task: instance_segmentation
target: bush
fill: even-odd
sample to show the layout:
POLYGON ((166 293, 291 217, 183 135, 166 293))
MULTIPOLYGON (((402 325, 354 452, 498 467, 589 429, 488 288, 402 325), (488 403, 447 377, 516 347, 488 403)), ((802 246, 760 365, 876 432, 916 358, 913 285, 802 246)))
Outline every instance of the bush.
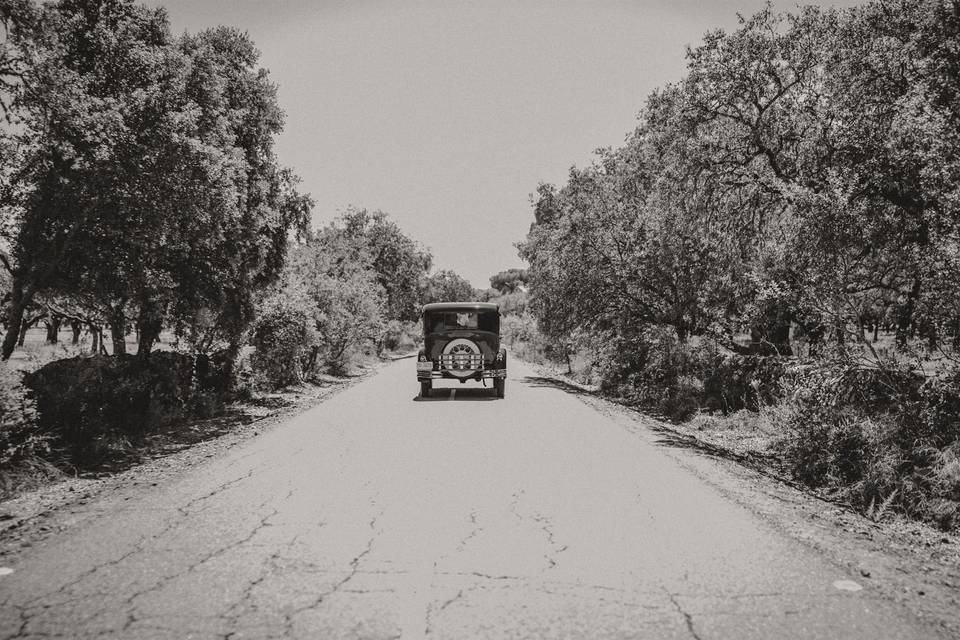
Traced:
POLYGON ((689 343, 681 342, 672 327, 654 325, 644 328, 632 336, 612 335, 608 338, 595 340, 598 357, 598 373, 602 391, 620 396, 629 402, 675 420, 686 420, 698 411, 704 398, 704 388, 701 377, 709 357, 707 351, 689 343))
POLYGON ((38 430, 36 405, 32 393, 23 385, 23 373, 11 370, 6 364, 0 364, 0 468, 5 468, 47 451, 49 438, 38 430))
POLYGON ((210 367, 200 376, 194 356, 170 352, 154 352, 147 361, 132 356, 118 357, 77 357, 53 362, 26 376, 25 383, 35 394, 41 431, 51 437, 51 444, 76 464, 94 463, 143 440, 144 436, 162 427, 194 415, 198 409, 207 415, 219 406, 211 399, 221 397, 215 390, 223 373, 221 369, 210 367))
POLYGON ((781 384, 785 371, 784 359, 773 356, 748 356, 733 354, 723 354, 715 357, 703 375, 704 401, 708 409, 719 409, 725 414, 746 408, 756 412, 763 406, 776 403, 782 394, 781 384))
POLYGON ((418 322, 391 320, 384 325, 378 345, 380 352, 386 351, 397 352, 407 352, 415 349, 422 340, 422 325, 418 322))
POLYGON ((302 379, 305 369, 311 365, 311 356, 316 357, 316 338, 313 319, 301 303, 290 296, 279 294, 266 301, 254 326, 251 341, 255 349, 251 359, 251 365, 255 374, 266 387, 279 388, 297 383, 302 379))
POLYGON ((523 291, 515 291, 496 296, 489 299, 489 302, 494 303, 499 305, 501 314, 505 316, 521 316, 526 313, 528 304, 528 294, 523 291))
POLYGON ((500 327, 502 343, 506 345, 513 357, 537 364, 542 364, 548 361, 548 341, 538 329, 536 320, 533 315, 526 313, 518 315, 502 315, 500 327))
POLYGON ((874 515, 882 504, 882 510, 896 510, 908 516, 932 522, 946 529, 960 525, 960 456, 960 380, 956 374, 926 380, 912 371, 870 369, 848 365, 829 365, 808 369, 792 381, 785 437, 780 445, 793 476, 810 486, 835 490, 861 510, 874 515))

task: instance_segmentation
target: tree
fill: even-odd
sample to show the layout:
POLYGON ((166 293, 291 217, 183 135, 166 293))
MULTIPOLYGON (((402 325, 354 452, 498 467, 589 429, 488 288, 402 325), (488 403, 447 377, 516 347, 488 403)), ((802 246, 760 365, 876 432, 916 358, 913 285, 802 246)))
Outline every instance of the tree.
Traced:
POLYGON ((500 294, 513 293, 526 286, 529 279, 528 271, 525 269, 511 268, 491 276, 489 280, 491 288, 496 289, 500 294))
MULTIPOLYGON (((305 229, 312 201, 296 191, 297 177, 277 165, 272 142, 282 127, 282 115, 266 71, 255 67, 259 56, 248 36, 224 27, 174 41, 163 10, 151 10, 126 0, 75 0, 41 8, 43 29, 33 35, 22 83, 31 90, 19 93, 21 166, 29 169, 22 196, 7 209, 16 212, 9 239, 14 263, 9 326, 20 327, 23 311, 40 292, 97 298, 108 309, 115 353, 123 353, 128 321, 136 322, 140 356, 146 358, 165 323, 196 337, 198 317, 215 317, 214 330, 237 356, 243 333, 253 318, 254 299, 280 275, 290 231, 305 229)), ((8 357, 14 346, 11 329, 5 339, 2 356, 8 357)))
POLYGON ((547 334, 560 338, 579 330, 623 337, 646 325, 670 325, 679 337, 708 334, 737 349, 732 336, 747 329, 762 350, 789 355, 791 326, 811 336, 833 335, 836 343, 863 340, 863 326, 893 317, 905 348, 907 337, 921 333, 932 347, 944 331, 956 331, 957 284, 943 274, 953 273, 960 250, 957 199, 960 117, 957 51, 960 7, 932 0, 903 0, 871 4, 849 13, 805 7, 795 15, 778 15, 769 7, 743 20, 735 32, 714 31, 688 53, 688 73, 681 81, 652 93, 641 113, 639 124, 622 149, 601 151, 592 167, 572 170, 565 186, 538 185, 532 228, 519 250, 530 263, 531 306, 547 334))
POLYGON ((316 339, 310 348, 309 367, 313 367, 321 359, 334 371, 343 371, 346 366, 346 356, 351 349, 373 341, 380 335, 383 325, 384 291, 377 281, 377 274, 368 265, 363 254, 353 256, 341 236, 328 228, 303 245, 297 245, 292 253, 285 277, 284 289, 289 297, 299 296, 309 308, 313 320, 316 339))
POLYGON ((418 318, 422 283, 430 268, 432 260, 430 254, 402 232, 399 227, 382 212, 371 213, 365 209, 349 208, 339 224, 330 229, 328 233, 342 234, 344 240, 350 247, 351 254, 359 261, 365 261, 376 274, 377 281, 385 293, 385 314, 388 319, 403 320, 414 320, 418 318))
POLYGON ((427 277, 421 302, 425 304, 435 302, 467 302, 476 300, 479 294, 475 288, 466 280, 458 274, 450 270, 442 270, 427 277))

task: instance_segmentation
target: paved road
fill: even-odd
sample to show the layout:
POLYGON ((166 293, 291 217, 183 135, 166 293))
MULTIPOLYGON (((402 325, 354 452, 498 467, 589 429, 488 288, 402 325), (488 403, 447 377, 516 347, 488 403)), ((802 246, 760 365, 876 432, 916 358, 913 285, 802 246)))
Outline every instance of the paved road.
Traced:
POLYGON ((101 502, 102 513, 21 557, 0 585, 0 638, 67 637, 146 638, 585 638, 589 639, 930 638, 934 633, 871 592, 839 590, 834 583, 852 577, 777 531, 691 473, 680 463, 690 452, 663 448, 654 433, 634 432, 514 363, 505 400, 496 400, 470 384, 439 392, 437 398, 417 400, 412 360, 398 362, 308 412, 172 480, 101 502))

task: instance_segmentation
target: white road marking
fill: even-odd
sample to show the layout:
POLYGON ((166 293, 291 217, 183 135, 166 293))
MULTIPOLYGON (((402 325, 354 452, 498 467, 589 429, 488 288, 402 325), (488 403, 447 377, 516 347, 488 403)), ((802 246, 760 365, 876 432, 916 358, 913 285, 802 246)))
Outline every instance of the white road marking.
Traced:
POLYGON ((862 590, 863 587, 858 583, 851 580, 838 580, 833 583, 833 585, 836 589, 855 592, 862 590))

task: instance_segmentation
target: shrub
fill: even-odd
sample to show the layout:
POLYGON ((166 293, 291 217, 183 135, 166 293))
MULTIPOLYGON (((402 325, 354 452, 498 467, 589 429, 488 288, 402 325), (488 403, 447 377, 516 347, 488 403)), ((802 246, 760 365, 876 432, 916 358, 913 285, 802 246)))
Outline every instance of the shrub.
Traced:
POLYGON ((313 354, 322 355, 323 361, 332 374, 342 374, 347 372, 353 355, 379 340, 383 327, 383 304, 380 287, 360 273, 344 280, 325 278, 313 282, 310 289, 315 306, 316 330, 318 348, 313 354))
POLYGON ((406 352, 413 350, 422 340, 422 328, 420 323, 408 321, 391 320, 384 325, 378 344, 379 351, 406 352))
POLYGON ((514 357, 537 364, 544 364, 548 359, 547 353, 549 341, 538 329, 536 320, 533 315, 526 313, 518 315, 502 315, 500 327, 502 342, 506 345, 514 357))
POLYGON ((602 391, 618 395, 630 402, 675 420, 686 420, 699 410, 704 396, 704 389, 701 378, 709 353, 700 347, 680 341, 672 326, 651 325, 631 336, 611 335, 605 339, 594 339, 598 356, 598 374, 602 391))
POLYGON ((526 313, 528 300, 528 294, 523 291, 514 291, 490 298, 490 302, 498 304, 500 308, 500 312, 506 316, 521 316, 526 313))
POLYGON ((40 432, 38 427, 36 404, 32 394, 23 384, 23 373, 8 368, 7 364, 1 364, 0 369, 0 468, 6 468, 48 450, 48 437, 40 432))
POLYGON ((173 352, 154 352, 147 361, 134 357, 78 357, 52 362, 27 376, 24 383, 35 394, 39 427, 54 447, 75 464, 95 463, 143 440, 144 436, 163 427, 189 417, 208 417, 220 412, 228 385, 226 381, 229 369, 225 353, 195 356, 173 352))
POLYGON ((62 451, 75 463, 82 464, 98 461, 130 445, 140 443, 146 434, 190 415, 191 394, 207 385, 207 381, 196 379, 193 356, 169 352, 156 352, 146 361, 133 357, 78 357, 55 361, 28 375, 24 382, 35 393, 41 430, 50 436, 54 447, 62 451))
POLYGON ((265 301, 261 312, 253 328, 251 343, 256 348, 251 358, 252 370, 265 386, 279 388, 299 382, 310 363, 310 356, 316 357, 314 321, 302 303, 285 294, 278 294, 265 301))
POLYGON ((925 380, 913 371, 892 369, 880 370, 847 365, 826 365, 804 371, 793 380, 784 437, 780 445, 793 476, 810 486, 828 488, 839 492, 855 506, 869 513, 877 513, 878 505, 949 529, 958 525, 960 457, 960 385, 956 374, 925 380))
POLYGON ((785 363, 783 359, 773 356, 747 356, 735 354, 722 354, 713 358, 703 375, 704 400, 706 408, 722 410, 725 414, 746 408, 755 411, 766 405, 777 402, 782 393, 781 382, 785 372, 785 363))

